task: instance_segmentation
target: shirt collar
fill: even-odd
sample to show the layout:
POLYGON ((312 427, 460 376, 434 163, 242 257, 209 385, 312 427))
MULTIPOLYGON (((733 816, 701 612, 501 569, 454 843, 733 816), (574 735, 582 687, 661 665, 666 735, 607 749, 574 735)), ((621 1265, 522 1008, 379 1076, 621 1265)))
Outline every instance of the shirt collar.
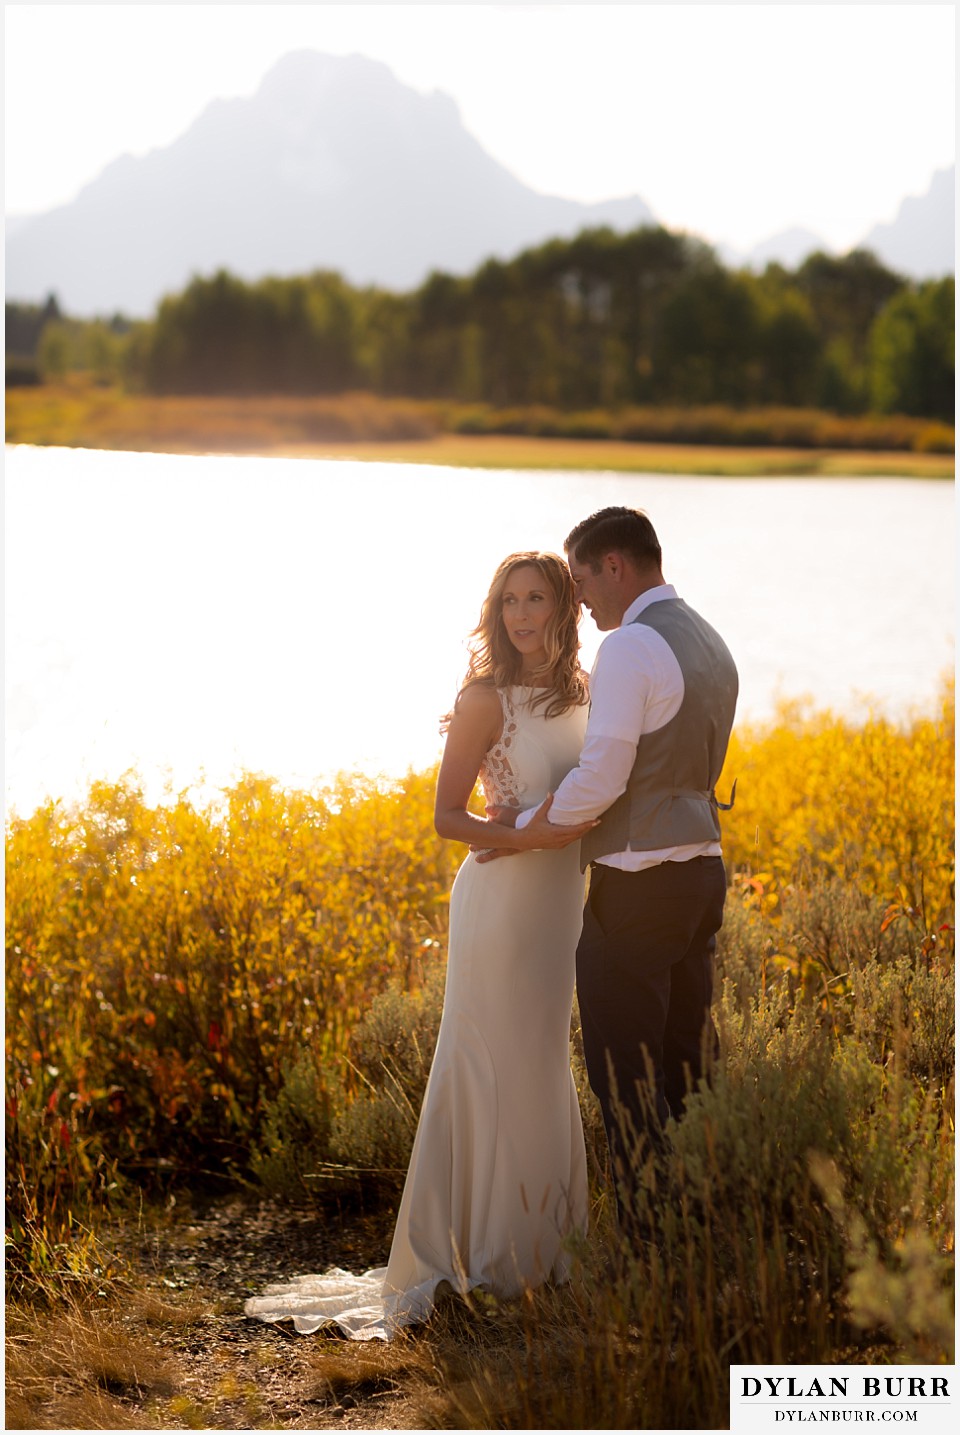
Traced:
POLYGON ((644 591, 630 605, 624 613, 620 626, 624 626, 635 620, 644 609, 655 602, 670 599, 676 599, 678 595, 673 585, 663 584, 644 591))

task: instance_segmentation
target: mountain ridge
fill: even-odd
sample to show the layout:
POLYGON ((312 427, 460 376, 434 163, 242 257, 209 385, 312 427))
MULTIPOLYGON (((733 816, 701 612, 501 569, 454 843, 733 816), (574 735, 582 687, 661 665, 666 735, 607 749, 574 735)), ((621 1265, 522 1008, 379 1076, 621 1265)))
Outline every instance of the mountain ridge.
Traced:
POLYGON ((12 298, 29 300, 54 290, 69 311, 150 313, 163 293, 181 289, 193 273, 225 267, 248 279, 334 268, 352 283, 409 290, 437 268, 466 274, 490 256, 508 258, 526 246, 603 222, 625 229, 656 221, 651 208, 639 195, 590 205, 536 193, 491 157, 462 125, 456 103, 438 91, 426 97, 401 84, 384 64, 355 55, 341 59, 303 50, 284 57, 267 74, 253 98, 212 101, 179 139, 136 160, 127 155, 113 162, 69 204, 19 225, 7 240, 7 291, 12 298))
MULTIPOLYGON (((955 270, 955 166, 948 166, 933 172, 929 186, 923 194, 907 196, 901 200, 893 220, 874 225, 852 248, 870 250, 887 268, 916 280, 944 277, 955 270)), ((769 262, 778 262, 789 268, 797 267, 809 254, 818 250, 829 254, 839 253, 818 234, 801 226, 792 226, 763 239, 746 251, 721 243, 715 247, 726 263, 760 270, 769 262)))
MULTIPOLYGON (((181 137, 140 157, 118 156, 69 203, 39 216, 12 216, 7 222, 6 294, 15 301, 40 302, 53 291, 64 310, 77 314, 124 312, 132 317, 151 314, 164 293, 180 291, 193 275, 225 268, 246 280, 331 269, 354 285, 372 284, 401 291, 416 287, 433 270, 466 275, 490 257, 508 259, 530 246, 605 223, 620 231, 658 222, 648 202, 636 194, 590 204, 538 193, 487 153, 463 125, 456 101, 438 89, 425 96, 398 81, 386 64, 357 54, 340 58, 302 49, 286 54, 268 70, 254 96, 212 99, 181 137)), ((902 228, 925 240, 928 263, 938 262, 924 218, 924 196, 904 199, 894 223, 870 230, 879 259, 898 253, 902 271, 918 278, 902 228)), ((771 258, 793 267, 815 248, 829 249, 812 232, 795 228, 763 240, 746 255, 714 243, 724 262, 760 267, 771 258)), ((935 174, 940 230, 953 192, 952 169, 935 174)), ((948 251, 954 251, 951 207, 948 251)))
POLYGON ((955 166, 948 166, 934 172, 926 194, 906 196, 901 202, 895 217, 891 222, 876 224, 864 239, 862 247, 872 249, 892 267, 915 278, 936 277, 955 269, 955 166))

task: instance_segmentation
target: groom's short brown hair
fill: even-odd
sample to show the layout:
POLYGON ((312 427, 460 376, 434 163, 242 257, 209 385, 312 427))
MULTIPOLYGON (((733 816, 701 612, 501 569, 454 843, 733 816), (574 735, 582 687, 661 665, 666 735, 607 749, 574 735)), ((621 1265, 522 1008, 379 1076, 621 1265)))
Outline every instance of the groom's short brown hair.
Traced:
POLYGON ((565 541, 564 547, 578 562, 588 564, 596 573, 603 555, 614 551, 624 553, 641 570, 653 567, 660 568, 662 561, 662 551, 651 521, 642 510, 614 506, 599 510, 575 526, 565 541))

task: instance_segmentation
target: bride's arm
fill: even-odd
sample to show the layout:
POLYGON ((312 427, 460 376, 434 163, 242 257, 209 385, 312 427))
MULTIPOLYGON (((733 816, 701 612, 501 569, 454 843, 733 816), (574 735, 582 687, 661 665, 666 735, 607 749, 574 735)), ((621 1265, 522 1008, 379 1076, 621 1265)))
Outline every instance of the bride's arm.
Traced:
POLYGON ((436 830, 441 837, 484 846, 507 845, 501 840, 510 830, 506 826, 472 814, 466 808, 473 792, 484 756, 501 735, 503 718, 500 700, 495 688, 473 685, 462 693, 449 725, 436 790, 434 821, 436 830))
POLYGON ((485 754, 500 736, 502 728, 502 710, 496 689, 474 684, 463 692, 449 726, 437 784, 434 819, 437 832, 442 837, 460 841, 476 847, 518 850, 525 850, 535 845, 541 848, 560 848, 576 840, 595 823, 588 822, 567 826, 542 825, 547 829, 542 832, 538 823, 535 844, 526 832, 517 832, 511 824, 473 815, 467 809, 485 754))

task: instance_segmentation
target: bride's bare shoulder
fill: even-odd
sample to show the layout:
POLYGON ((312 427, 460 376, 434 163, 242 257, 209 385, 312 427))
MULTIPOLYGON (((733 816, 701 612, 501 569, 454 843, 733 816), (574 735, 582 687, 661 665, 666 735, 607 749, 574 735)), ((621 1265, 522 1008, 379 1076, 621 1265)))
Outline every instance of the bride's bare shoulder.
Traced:
POLYGON ((455 716, 460 718, 464 725, 484 724, 494 722, 499 722, 502 718, 502 708, 499 690, 492 683, 475 682, 467 685, 458 696, 455 708, 455 716))
POLYGON ((466 750, 482 752, 499 737, 503 723, 503 709, 498 691, 492 683, 480 680, 467 683, 460 691, 452 709, 442 720, 441 729, 445 736, 445 759, 454 751, 466 750))
POLYGON ((465 686, 458 695, 457 706, 460 710, 466 709, 475 712, 499 710, 501 705, 499 691, 492 683, 484 682, 472 682, 465 686))

